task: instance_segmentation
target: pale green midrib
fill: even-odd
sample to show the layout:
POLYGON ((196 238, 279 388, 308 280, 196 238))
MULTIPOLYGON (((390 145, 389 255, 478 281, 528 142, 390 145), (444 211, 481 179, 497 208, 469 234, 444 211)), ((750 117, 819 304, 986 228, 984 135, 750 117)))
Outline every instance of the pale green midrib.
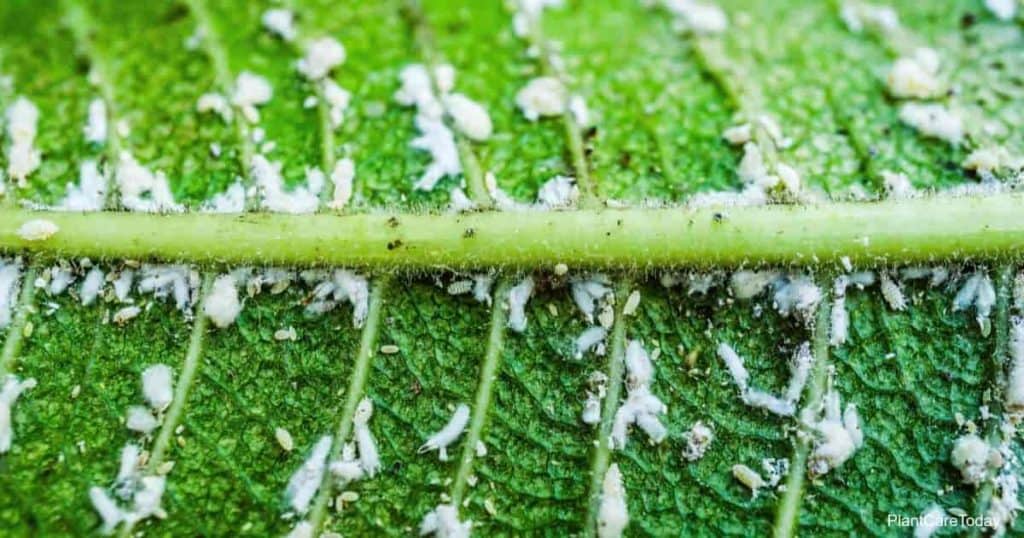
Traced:
POLYGON ((798 206, 776 205, 726 209, 609 209, 522 213, 420 214, 382 213, 344 215, 298 215, 264 214, 222 215, 189 213, 166 215, 102 212, 88 214, 0 208, 0 253, 34 253, 45 258, 79 257, 176 261, 228 265, 258 263, 294 266, 336 266, 413 269, 506 267, 515 269, 544 267, 562 261, 580 268, 617 268, 647 270, 676 266, 729 267, 754 264, 835 265, 844 256, 857 265, 876 266, 888 263, 934 262, 967 258, 988 259, 1018 256, 1024 243, 1024 195, 1010 193, 977 197, 943 197, 798 206), (23 223, 41 217, 58 225, 61 231, 45 241, 25 241, 16 232, 23 223), (347 248, 324 248, 344 240, 347 248))
POLYGON ((36 291, 35 280, 39 269, 33 264, 27 268, 20 278, 21 286, 17 301, 13 306, 14 316, 7 330, 3 348, 0 352, 0 382, 2 382, 8 374, 12 373, 23 343, 25 328, 33 308, 33 304, 36 291))
MULTIPOLYGON (((158 474, 160 466, 164 463, 167 450, 184 413, 188 398, 200 365, 208 323, 208 318, 205 312, 205 305, 214 277, 213 273, 203 273, 200 289, 200 299, 196 307, 189 343, 175 386, 172 402, 166 413, 153 445, 146 467, 147 473, 153 475, 158 474)), ((119 532, 119 538, 129 538, 135 525, 136 521, 125 521, 119 532)))
MULTIPOLYGON (((369 300, 367 316, 361 333, 359 350, 349 380, 349 384, 336 433, 332 443, 332 448, 329 462, 339 458, 345 443, 351 433, 354 413, 365 392, 365 387, 369 376, 371 364, 376 352, 379 330, 387 294, 393 277, 387 274, 383 274, 374 281, 369 300)), ((334 480, 329 472, 324 477, 316 497, 308 520, 313 527, 315 534, 320 532, 324 523, 328 505, 334 488, 334 480)))
POLYGON ((584 535, 589 538, 596 536, 598 523, 597 519, 604 476, 610 464, 612 448, 609 446, 614 417, 620 402, 625 371, 626 320, 622 310, 630 292, 631 282, 624 278, 617 287, 615 294, 617 307, 615 313, 607 368, 608 384, 601 411, 601 421, 598 427, 589 473, 589 487, 587 501, 586 518, 583 531, 584 535))
MULTIPOLYGON (((814 363, 812 369, 810 382, 805 391, 804 404, 796 416, 800 432, 807 426, 803 423, 804 415, 820 408, 825 391, 829 369, 829 335, 831 324, 831 295, 829 281, 822 288, 822 296, 816 312, 813 329, 813 347, 814 363)), ((796 535, 801 504, 804 496, 807 463, 813 441, 812 432, 803 432, 808 435, 797 436, 783 493, 778 505, 773 531, 774 538, 789 538, 796 535)))
MULTIPOLYGON (((992 327, 995 334, 995 345, 993 351, 991 369, 994 390, 988 403, 992 417, 988 422, 985 433, 986 441, 994 447, 1000 444, 1004 397, 1007 381, 1007 368, 1009 361, 1010 324, 1009 317, 1013 280, 1013 267, 1009 264, 1000 264, 996 271, 996 302, 994 310, 994 322, 992 327)), ((987 514, 995 488, 992 480, 987 480, 978 486, 974 499, 972 515, 982 517, 987 514)), ((969 535, 975 538, 981 535, 982 526, 975 526, 970 529, 969 535)))
POLYGON ((484 361, 481 367, 479 380, 473 406, 470 424, 464 441, 457 471, 451 489, 451 504, 458 508, 463 500, 468 479, 472 473, 477 443, 481 441, 493 395, 493 384, 498 375, 502 362, 506 332, 507 313, 504 303, 509 293, 511 286, 506 277, 500 277, 494 288, 488 339, 484 361))

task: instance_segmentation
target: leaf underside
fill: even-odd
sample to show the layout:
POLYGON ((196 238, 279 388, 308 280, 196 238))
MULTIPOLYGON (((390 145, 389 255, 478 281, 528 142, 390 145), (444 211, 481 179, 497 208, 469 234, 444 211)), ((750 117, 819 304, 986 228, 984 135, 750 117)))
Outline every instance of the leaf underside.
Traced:
MULTIPOLYGON (((184 431, 166 458, 175 462, 163 503, 169 517, 137 525, 148 536, 262 536, 288 533, 283 488, 319 436, 335 431, 360 341, 348 308, 311 318, 302 312, 308 289, 249 298, 235 326, 207 334, 200 369, 182 419, 184 431), (285 453, 273 438, 278 426, 292 433, 297 449, 285 453), (295 327, 296 341, 276 341, 275 330, 295 327)), ((762 459, 792 457, 791 421, 744 406, 714 348, 728 341, 744 356, 758 386, 783 387, 788 376, 787 357, 810 336, 807 326, 775 313, 769 298, 733 302, 720 288, 703 297, 651 281, 637 284, 643 300, 626 333, 660 351, 653 390, 667 405, 668 440, 655 446, 635 432, 627 448, 611 456, 623 472, 633 535, 769 535, 780 495, 767 491, 754 498, 729 472, 736 462, 759 468, 762 459), (698 419, 714 426, 717 437, 704 459, 686 463, 681 436, 698 419), (697 359, 691 371, 685 357, 695 350, 697 359)), ((992 337, 982 337, 971 314, 951 312, 951 287, 905 286, 911 306, 901 313, 890 309, 876 290, 849 293, 850 342, 832 352, 837 390, 859 409, 867 441, 851 460, 808 487, 798 519, 801 535, 906 534, 885 524, 888 513, 916 516, 933 504, 972 509, 974 493, 948 461, 959 431, 954 416, 976 417, 996 379, 992 337)), ((194 207, 225 189, 240 174, 237 139, 231 126, 195 112, 196 99, 217 86, 208 56, 183 46, 197 25, 193 13, 177 2, 81 2, 95 22, 94 51, 78 52, 58 2, 7 0, 0 5, 0 73, 13 77, 13 95, 27 95, 40 109, 41 166, 17 197, 49 204, 60 200, 82 161, 103 154, 79 136, 95 89, 85 76, 96 56, 109 64, 118 113, 132 128, 122 145, 149 167, 166 171, 177 199, 194 207), (210 155, 211 142, 225 149, 219 159, 210 155)), ((0 458, 0 536, 73 536, 95 534, 100 525, 86 491, 116 476, 119 448, 135 438, 123 425, 124 410, 139 402, 139 373, 151 363, 180 364, 188 345, 190 326, 173 307, 157 301, 123 328, 102 321, 117 305, 81 306, 73 293, 50 298, 42 291, 14 372, 40 381, 14 408, 15 448, 0 458)), ((544 34, 560 42, 573 82, 597 117, 587 156, 600 193, 612 199, 680 201, 698 191, 736 189, 739 152, 720 139, 739 107, 700 60, 692 39, 673 30, 671 18, 634 0, 572 1, 543 15, 544 34)), ((838 197, 854 184, 881 193, 877 170, 903 170, 918 187, 945 187, 977 180, 958 166, 967 152, 924 138, 898 121, 898 107, 884 92, 885 67, 893 60, 882 42, 847 31, 831 2, 729 0, 720 2, 733 23, 720 40, 738 85, 756 88, 794 143, 784 155, 813 187, 838 197)), ((604 358, 572 359, 572 342, 587 326, 565 290, 542 285, 527 307, 528 330, 508 335, 483 437, 489 453, 474 464, 476 479, 459 514, 481 535, 573 535, 585 526, 595 430, 578 419, 590 373, 606 367, 604 358)), ((376 355, 364 390, 377 406, 372 423, 385 469, 376 477, 349 486, 360 498, 332 515, 324 528, 352 535, 409 535, 446 494, 459 462, 415 453, 421 442, 445 423, 455 403, 472 403, 488 338, 489 309, 466 296, 451 296, 430 277, 398 279, 386 296, 379 343, 398 345, 399 353, 376 355)), ((333 78, 354 96, 336 140, 356 162, 355 199, 360 211, 386 207, 412 211, 443 208, 457 180, 447 179, 431 193, 412 190, 428 159, 407 146, 415 134, 413 111, 393 104, 400 67, 424 60, 399 1, 345 2, 298 0, 290 3, 305 26, 343 40, 349 57, 333 78)), ((530 200, 551 175, 574 175, 563 126, 557 121, 526 122, 514 104, 515 93, 538 72, 501 2, 422 1, 440 55, 457 68, 457 89, 484 104, 494 121, 496 136, 475 148, 482 165, 516 199, 530 200)), ((1020 35, 991 47, 987 35, 1014 29, 993 19, 979 1, 898 2, 903 24, 952 63, 963 102, 977 102, 986 118, 1018 126, 1024 114, 1020 73, 1003 71, 1024 53, 1020 35), (995 81, 1010 89, 996 94, 978 80, 995 81)), ((248 69, 268 77, 275 93, 260 122, 293 184, 321 159, 317 111, 301 106, 311 87, 294 73, 295 52, 262 30, 259 19, 270 1, 223 0, 208 5, 234 73, 248 69)), ((1019 154, 1024 145, 1019 129, 1011 129, 999 142, 1019 154)))

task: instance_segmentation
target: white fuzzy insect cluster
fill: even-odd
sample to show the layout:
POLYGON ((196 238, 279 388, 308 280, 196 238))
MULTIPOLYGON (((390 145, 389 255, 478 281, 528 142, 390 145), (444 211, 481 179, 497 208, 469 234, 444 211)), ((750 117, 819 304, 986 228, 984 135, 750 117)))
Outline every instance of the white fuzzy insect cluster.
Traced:
POLYGON ((1005 393, 1005 407, 1009 413, 1021 415, 1024 411, 1024 319, 1014 316, 1011 320, 1009 349, 1010 355, 1010 368, 1005 393))
POLYGON ((830 313, 830 345, 837 347, 843 345, 847 341, 849 333, 849 313, 846 308, 845 302, 847 290, 851 284, 862 290, 875 283, 875 273, 868 271, 863 271, 840 276, 835 279, 833 286, 833 302, 830 313))
POLYGON ((766 114, 759 114, 750 121, 729 128, 723 134, 723 138, 733 145, 742 145, 744 154, 739 164, 737 174, 745 186, 743 196, 748 199, 766 199, 775 192, 791 197, 799 195, 802 187, 802 180, 795 168, 781 161, 767 163, 763 154, 768 149, 761 145, 769 142, 774 149, 786 149, 792 145, 792 140, 784 136, 781 128, 774 118, 766 114), (765 136, 756 136, 761 132, 765 136), (762 194, 753 195, 755 191, 762 194))
POLYGON ((455 78, 455 69, 449 64, 438 65, 431 70, 421 63, 405 66, 400 73, 401 88, 395 93, 395 101, 404 106, 414 106, 417 112, 415 122, 420 135, 409 143, 413 148, 429 152, 433 160, 413 187, 419 190, 430 190, 443 178, 449 176, 455 177, 463 173, 454 134, 444 122, 445 115, 449 116, 455 128, 470 140, 481 141, 489 139, 494 127, 485 108, 461 93, 453 93, 455 78))
POLYGON ((241 111, 243 117, 249 122, 254 124, 259 122, 260 117, 258 107, 264 105, 270 101, 273 96, 273 89, 267 79, 249 71, 243 71, 237 75, 231 95, 231 103, 241 111))
POLYGON ((339 269, 331 271, 312 270, 302 272, 302 278, 308 282, 315 283, 311 301, 306 308, 307 312, 314 314, 322 314, 332 310, 341 302, 349 302, 353 308, 353 324, 357 329, 363 326, 369 311, 369 281, 364 277, 352 271, 339 269))
MULTIPOLYGON (((1019 474, 1020 462, 1016 454, 1012 449, 1008 439, 1004 439, 998 450, 998 456, 992 459, 997 461, 1002 459, 1002 465, 993 477, 994 491, 986 515, 992 521, 993 536, 1002 536, 1013 523, 1019 511, 1024 507, 1019 500, 1020 480, 1019 474)), ((1010 429, 1015 427, 1009 424, 1010 429)))
POLYGON ((94 486, 89 489, 89 497, 103 524, 101 532, 108 535, 121 523, 131 525, 150 517, 165 518, 166 514, 160 505, 166 482, 166 477, 161 475, 145 474, 143 467, 144 457, 137 445, 128 444, 122 449, 119 472, 112 486, 105 488, 94 486))
POLYGON ((966 279, 953 299, 953 311, 964 311, 974 306, 976 319, 983 334, 987 335, 991 329, 991 325, 989 317, 996 300, 996 292, 991 280, 986 272, 979 270, 966 279))
POLYGON ((960 144, 964 137, 963 121, 959 113, 952 109, 938 103, 922 103, 910 102, 902 105, 899 111, 899 118, 904 123, 920 132, 923 136, 939 139, 955 146, 960 144))
POLYGON ((83 133, 87 141, 94 144, 105 144, 108 134, 108 124, 107 109, 105 101, 100 98, 95 98, 89 103, 87 118, 87 122, 83 129, 83 133))
POLYGON ((95 160, 84 160, 80 166, 79 171, 79 184, 67 183, 66 187, 67 192, 64 198, 52 209, 66 211, 98 211, 103 208, 107 187, 107 183, 95 160))
POLYGON ((33 378, 29 378, 23 381, 13 375, 6 375, 0 388, 0 454, 7 453, 11 449, 14 438, 12 412, 15 402, 24 391, 34 388, 38 382, 33 378))
POLYGON ((59 225, 48 219, 30 219, 22 224, 17 230, 17 234, 22 240, 34 242, 47 240, 59 232, 59 225))
POLYGON ((205 300, 203 308, 205 314, 217 328, 225 328, 234 323, 242 308, 239 298, 236 280, 233 275, 221 275, 216 278, 208 295, 205 300))
POLYGON ((1011 21, 1016 18, 1019 8, 1019 0, 985 0, 985 6, 994 16, 1003 21, 1011 21))
POLYGON ((796 405, 800 398, 809 375, 814 359, 809 343, 804 343, 799 347, 790 363, 790 379, 783 395, 778 396, 750 385, 750 375, 744 364, 744 359, 728 344, 723 342, 718 345, 717 353, 725 364, 734 382, 738 387, 742 401, 749 406, 763 409, 780 416, 793 416, 796 410, 796 405))
POLYGON ((432 535, 438 538, 467 538, 471 535, 472 521, 460 521, 457 507, 447 504, 440 504, 433 510, 425 515, 420 524, 419 532, 420 536, 432 535))
POLYGON ((973 150, 963 162, 961 167, 967 170, 974 171, 983 182, 995 180, 1000 175, 1011 175, 1019 173, 1024 167, 1024 158, 1012 155, 1005 147, 997 146, 983 146, 973 150))
POLYGON ((847 404, 845 410, 841 411, 840 395, 831 385, 831 379, 828 388, 823 398, 821 416, 815 416, 818 412, 810 408, 806 409, 801 420, 815 435, 812 453, 808 460, 808 472, 812 478, 821 476, 845 463, 863 444, 864 438, 855 404, 847 404))
MULTIPOLYGON (((176 307, 187 316, 191 316, 191 307, 198 298, 200 280, 198 272, 194 269, 186 265, 167 265, 145 264, 138 270, 138 281, 135 288, 139 293, 151 294, 157 299, 164 300, 168 299, 172 300, 176 307)), ((127 301, 127 295, 136 272, 130 269, 124 269, 114 283, 115 293, 120 301, 127 301)))
POLYGON ((541 76, 531 80, 516 94, 515 101, 526 119, 530 121, 536 121, 542 117, 560 116, 566 112, 569 102, 569 92, 564 83, 558 78, 554 76, 541 76))
POLYGON ((255 154, 250 165, 250 176, 260 193, 261 206, 268 211, 294 214, 311 213, 316 211, 319 205, 319 195, 326 183, 326 178, 323 172, 316 168, 310 167, 306 169, 305 183, 288 190, 285 185, 281 170, 284 165, 279 161, 271 161, 261 154, 255 154))
POLYGON ((897 59, 891 68, 887 77, 887 83, 890 94, 894 97, 901 98, 928 99, 939 95, 943 89, 939 77, 940 59, 939 55, 934 49, 926 47, 919 47, 911 54, 897 59))
POLYGON ((676 24, 678 30, 708 35, 723 33, 728 27, 728 19, 724 11, 718 6, 712 3, 689 0, 663 0, 663 4, 667 10, 675 16, 676 24))
POLYGON ((162 171, 153 172, 137 162, 129 152, 125 151, 121 153, 115 173, 115 180, 119 190, 121 204, 127 209, 133 211, 155 213, 180 212, 185 208, 176 202, 169 186, 168 180, 162 171))
POLYGON ((853 1, 845 1, 842 5, 840 14, 844 23, 850 31, 858 33, 866 29, 880 30, 886 33, 900 29, 900 23, 898 13, 890 6, 853 1))
POLYGON ((462 433, 468 424, 470 417, 470 410, 469 406, 460 403, 456 407, 454 412, 443 428, 429 437, 425 443, 419 447, 418 452, 423 453, 430 451, 437 450, 441 461, 448 461, 447 447, 453 443, 462 433))
POLYGON ((954 443, 950 458, 953 465, 960 471, 963 483, 976 485, 990 477, 989 466, 993 450, 988 443, 975 434, 967 434, 958 438, 954 443))
POLYGON ((310 41, 305 46, 305 56, 296 62, 296 67, 300 74, 311 81, 317 81, 323 79, 335 68, 341 65, 346 60, 346 52, 344 46, 337 40, 331 37, 321 37, 310 41))
POLYGON ((142 391, 149 408, 137 405, 129 407, 126 417, 126 427, 131 430, 146 435, 151 434, 160 424, 162 420, 162 414, 173 400, 173 370, 165 364, 156 364, 146 368, 141 375, 142 391))
POLYGON ((323 436, 317 442, 306 459, 291 476, 286 487, 285 496, 292 510, 299 515, 304 515, 308 511, 312 500, 322 483, 327 467, 327 462, 332 443, 332 436, 323 436))
POLYGON ((231 104, 225 96, 219 93, 213 92, 209 92, 201 95, 196 102, 196 110, 200 113, 214 113, 220 116, 225 123, 230 123, 234 114, 231 104))
POLYGON ((41 152, 34 146, 39 116, 39 110, 31 101, 24 97, 20 97, 6 109, 6 128, 9 145, 7 149, 7 172, 10 177, 16 180, 19 187, 25 187, 27 177, 35 171, 41 163, 41 152))
POLYGON ((635 425, 645 432, 652 443, 661 443, 667 435, 667 430, 658 417, 667 413, 667 406, 649 390, 654 377, 654 366, 648 354, 639 341, 633 340, 627 344, 625 360, 627 397, 617 410, 614 416, 609 441, 610 447, 614 449, 624 449, 627 443, 630 426, 635 425))
POLYGON ((13 307, 15 303, 18 286, 22 270, 22 265, 20 260, 17 259, 13 260, 0 260, 0 328, 6 327, 10 324, 13 314, 13 307))
POLYGON ((591 373, 588 379, 588 384, 587 397, 581 414, 581 418, 584 423, 590 425, 595 425, 599 423, 601 418, 601 403, 607 394, 607 387, 608 377, 602 372, 596 371, 591 373))
POLYGON ((609 329, 611 325, 607 318, 602 320, 601 316, 611 314, 611 321, 614 321, 614 294, 607 276, 595 273, 581 277, 570 278, 570 291, 574 302, 588 323, 595 323, 595 312, 598 313, 598 320, 605 329, 609 329))
POLYGON ((691 428, 691 429, 683 434, 682 439, 684 443, 683 455, 684 459, 691 462, 696 461, 702 458, 709 448, 714 439, 714 434, 712 429, 701 421, 697 421, 691 428))
POLYGON ((765 291, 770 285, 773 289, 773 305, 776 310, 785 317, 792 316, 805 321, 811 319, 816 308, 822 298, 821 290, 810 277, 800 274, 787 274, 776 271, 756 271, 742 270, 733 273, 730 279, 730 289, 736 298, 746 300, 756 297, 765 291))
POLYGON ((527 324, 527 319, 525 311, 525 307, 533 292, 534 286, 534 281, 531 276, 527 276, 515 286, 510 289, 508 293, 507 303, 508 309, 508 317, 507 326, 512 330, 516 332, 521 333, 525 331, 527 324))
POLYGON ((261 17, 261 23, 266 30, 287 42, 293 41, 297 35, 297 31, 294 21, 294 11, 284 8, 273 8, 265 11, 261 17))
POLYGON ((629 523, 628 507, 626 503, 626 494, 621 473, 617 465, 613 463, 608 467, 603 478, 597 517, 597 533, 600 538, 618 538, 622 536, 629 523))

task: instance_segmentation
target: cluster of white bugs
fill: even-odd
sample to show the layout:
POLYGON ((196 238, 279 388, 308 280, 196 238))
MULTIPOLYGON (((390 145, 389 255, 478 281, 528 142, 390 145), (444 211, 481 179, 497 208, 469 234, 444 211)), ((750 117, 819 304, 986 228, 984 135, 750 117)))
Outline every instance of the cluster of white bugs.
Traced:
POLYGON ((321 486, 327 469, 328 459, 332 444, 332 436, 323 436, 317 441, 307 458, 291 476, 286 487, 285 496, 291 509, 298 515, 303 515, 309 510, 311 502, 321 486))
POLYGON ((138 446, 128 443, 122 450, 120 458, 120 468, 113 484, 108 488, 94 486, 89 489, 89 497, 95 509, 103 522, 102 533, 109 534, 121 523, 130 525, 150 517, 165 518, 166 514, 160 505, 166 482, 166 477, 159 474, 146 474, 143 468, 148 460, 148 454, 141 451, 138 446))
POLYGON ((746 405, 764 409, 774 414, 786 417, 795 415, 796 407, 805 386, 814 358, 810 350, 810 345, 805 342, 798 348, 790 364, 791 377, 783 396, 778 396, 750 385, 750 375, 745 366, 743 358, 737 354, 729 344, 723 342, 719 344, 717 352, 724 362, 734 382, 740 390, 741 399, 746 405))
MULTIPOLYGON (((849 337, 849 314, 845 304, 847 290, 851 284, 862 290, 875 282, 875 276, 873 272, 865 271, 838 276, 835 280, 833 286, 833 302, 830 313, 830 345, 837 347, 843 345, 849 337)), ((883 286, 883 295, 886 293, 883 286)))
POLYGON ((309 166, 306 170, 305 183, 290 190, 286 188, 282 172, 283 163, 279 161, 271 161, 261 154, 253 155, 250 171, 250 175, 262 196, 261 204, 264 209, 274 212, 298 214, 315 212, 319 205, 319 196, 326 184, 326 176, 317 168, 309 166))
POLYGON ((590 425, 595 425, 599 423, 601 418, 601 403, 607 394, 607 385, 608 379, 607 375, 599 371, 593 371, 588 378, 588 383, 587 398, 584 404, 581 418, 584 423, 590 425))
POLYGON ((974 307, 976 313, 976 317, 983 334, 987 335, 991 328, 989 317, 996 300, 996 293, 991 280, 985 271, 979 270, 967 278, 953 299, 953 311, 962 311, 974 307))
POLYGON ((170 188, 166 175, 161 171, 154 172, 137 162, 129 152, 123 151, 120 156, 114 176, 120 195, 121 204, 127 209, 134 211, 155 213, 174 212, 184 211, 184 207, 176 202, 170 188))
MULTIPOLYGON (((128 525, 152 516, 167 517, 160 505, 166 482, 166 473, 171 470, 171 465, 162 465, 154 475, 145 469, 150 454, 141 451, 138 445, 129 443, 122 448, 120 470, 113 485, 108 488, 94 486, 89 489, 89 495, 95 509, 103 521, 103 533, 109 533, 122 522, 128 525)), ((160 425, 162 412, 173 402, 173 374, 171 368, 163 364, 155 364, 144 370, 141 376, 143 395, 149 407, 133 406, 127 410, 126 424, 128 428, 147 437, 160 425)))
POLYGON ((675 16, 677 30, 699 34, 718 34, 724 32, 728 27, 728 19, 724 11, 718 6, 712 3, 701 2, 694 0, 661 0, 661 4, 671 13, 675 16))
POLYGON ((348 270, 338 270, 329 271, 323 270, 302 271, 301 277, 309 283, 315 283, 310 302, 306 309, 309 313, 320 314, 327 312, 335 308, 339 302, 349 301, 353 308, 353 323, 356 328, 362 327, 368 314, 369 306, 369 282, 365 277, 348 270))
POLYGON ((613 463, 608 468, 603 478, 596 524, 599 538, 617 538, 622 536, 625 529, 629 523, 628 507, 626 503, 626 494, 621 473, 617 465, 613 463))
POLYGON ((420 536, 432 535, 438 538, 467 538, 471 535, 472 521, 463 521, 459 519, 457 507, 447 504, 441 504, 423 517, 419 530, 420 536))
POLYGON ((95 160, 84 160, 80 166, 78 184, 67 183, 67 193, 60 203, 51 209, 69 211, 97 211, 103 208, 107 187, 107 180, 101 173, 95 160))
POLYGON ((241 111, 243 117, 250 123, 254 124, 259 123, 260 117, 258 107, 269 103, 273 96, 273 89, 268 80, 264 77, 248 71, 242 71, 237 75, 230 98, 231 103, 241 111))
POLYGON ((286 42, 294 41, 297 36, 298 32, 294 22, 295 17, 294 12, 289 9, 283 8, 267 9, 261 16, 261 22, 264 28, 269 32, 279 37, 286 42))
POLYGON ((891 68, 887 77, 887 83, 890 94, 894 97, 904 99, 908 98, 921 99, 928 99, 934 97, 943 91, 943 85, 939 77, 940 59, 939 55, 933 48, 921 47, 916 49, 909 55, 897 59, 891 68))
POLYGON ((39 110, 31 101, 23 97, 19 97, 15 102, 8 107, 5 114, 7 135, 9 143, 7 150, 7 172, 10 177, 16 180, 19 187, 24 187, 28 176, 38 168, 41 163, 41 152, 34 146, 39 116, 39 110))
POLYGON ((490 305, 492 301, 490 291, 494 281, 494 274, 484 273, 472 275, 465 278, 459 275, 445 287, 446 291, 451 295, 459 295, 472 293, 474 299, 478 302, 490 305))
POLYGON ((15 403, 22 392, 34 388, 37 384, 35 379, 31 378, 21 381, 17 376, 11 375, 7 375, 0 387, 0 454, 4 454, 10 450, 13 444, 14 436, 12 420, 12 410, 15 403))
POLYGON ((955 146, 960 144, 964 137, 964 129, 961 115, 943 105, 935 103, 922 103, 910 102, 901 106, 899 113, 899 120, 912 127, 925 136, 945 141, 955 146))
POLYGON ((527 320, 525 309, 527 303, 533 292, 534 286, 534 281, 532 277, 527 276, 516 285, 509 290, 507 299, 508 315, 507 326, 512 330, 516 332, 521 333, 525 331, 527 324, 527 320))
POLYGON ((668 412, 666 405, 649 390, 654 377, 654 366, 648 354, 639 341, 633 340, 628 343, 625 356, 627 397, 615 413, 608 442, 611 448, 621 449, 626 446, 630 426, 635 425, 645 432, 652 443, 660 443, 667 437, 667 430, 658 417, 668 412))
POLYGON ((100 98, 95 98, 89 103, 87 118, 87 122, 83 129, 83 133, 87 142, 100 145, 105 144, 108 134, 108 120, 106 103, 100 98))
POLYGON ((761 489, 768 488, 774 488, 778 485, 782 478, 788 474, 789 468, 789 460, 784 458, 779 459, 771 458, 764 458, 761 463, 762 470, 768 478, 766 479, 759 473, 745 464, 736 464, 732 466, 731 470, 734 477, 751 491, 752 498, 756 498, 759 494, 761 489))
POLYGON ((691 429, 683 434, 682 439, 685 444, 683 451, 683 457, 688 461, 696 461, 702 458, 709 448, 714 439, 714 434, 712 429, 701 421, 697 421, 691 428, 691 429))
POLYGON ((841 411, 840 394, 834 389, 830 376, 828 388, 822 400, 822 409, 806 408, 802 414, 801 420, 814 437, 814 445, 807 465, 810 476, 815 477, 821 476, 845 463, 863 444, 864 438, 855 404, 848 403, 845 410, 841 411))
POLYGON ((468 424, 470 417, 470 410, 469 406, 460 403, 456 407, 452 415, 449 420, 442 429, 430 436, 424 444, 419 447, 418 452, 423 453, 430 451, 437 450, 441 461, 448 461, 447 449, 462 433, 468 424))
POLYGON ((204 314, 219 328, 225 328, 234 323, 242 308, 239 298, 236 280, 233 275, 221 275, 216 278, 208 295, 205 300, 204 307, 204 314))
POLYGON ((899 14, 890 6, 848 0, 843 3, 840 10, 840 15, 847 28, 852 32, 859 33, 866 29, 879 30, 885 32, 895 31, 900 28, 899 14))
POLYGON ((776 310, 784 316, 792 316, 805 321, 810 319, 822 296, 820 288, 807 276, 799 274, 787 274, 777 271, 756 271, 742 270, 733 273, 730 279, 730 288, 733 294, 737 299, 746 300, 756 297, 770 287, 774 290, 773 296, 773 304, 776 310))

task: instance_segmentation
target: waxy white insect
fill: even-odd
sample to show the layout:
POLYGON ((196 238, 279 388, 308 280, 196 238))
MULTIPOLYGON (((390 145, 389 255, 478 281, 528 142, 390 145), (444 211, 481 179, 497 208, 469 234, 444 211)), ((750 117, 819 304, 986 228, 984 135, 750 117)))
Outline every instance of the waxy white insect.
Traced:
POLYGON ((713 430, 701 421, 697 421, 690 429, 681 436, 685 444, 683 451, 683 457, 688 461, 696 461, 703 457, 709 448, 714 439, 714 435, 713 430))
POLYGON ((167 408, 173 400, 173 372, 171 368, 164 364, 155 364, 148 367, 142 372, 141 376, 143 392, 143 396, 153 410, 160 412, 167 408))
POLYGON ((569 97, 567 89, 559 78, 551 76, 543 76, 532 79, 516 94, 515 101, 526 119, 534 121, 542 117, 557 116, 564 114, 567 110, 569 97))
POLYGON ((303 515, 309 510, 310 504, 321 484, 327 465, 327 459, 331 446, 332 440, 331 436, 324 436, 319 439, 302 465, 293 473, 287 485, 285 495, 292 509, 298 514, 303 515))
POLYGON ((369 428, 368 423, 373 413, 373 401, 364 397, 357 406, 353 419, 354 435, 358 449, 360 464, 366 475, 372 477, 380 470, 381 465, 379 453, 377 449, 376 442, 369 428))
POLYGON ((887 83, 890 94, 898 98, 908 98, 927 99, 935 96, 943 90, 938 75, 940 61, 938 53, 933 49, 925 47, 914 49, 913 54, 899 58, 893 65, 887 77, 887 83))
POLYGON ((508 295, 508 327, 514 331, 522 333, 526 329, 527 321, 525 311, 525 307, 533 291, 534 283, 532 277, 527 276, 518 284, 509 290, 508 295))
POLYGON ((617 464, 612 463, 608 468, 603 478, 597 517, 597 529, 599 538, 616 538, 621 537, 629 522, 628 508, 626 502, 626 493, 623 485, 622 476, 617 464))
POLYGON ((346 58, 346 52, 344 46, 336 39, 329 37, 322 37, 313 40, 306 44, 304 57, 297 62, 296 66, 298 71, 309 80, 314 81, 322 79, 328 75, 332 70, 343 63, 346 58))
POLYGON ((458 404, 453 414, 443 428, 431 436, 424 444, 419 447, 418 452, 423 453, 433 450, 437 450, 441 461, 448 461, 447 447, 453 443, 463 432, 468 424, 470 416, 470 407, 464 404, 458 404))
POLYGON ((953 465, 960 471, 963 483, 976 485, 989 477, 989 465, 992 448, 976 434, 967 434, 958 438, 954 443, 950 458, 953 465))
POLYGON ((767 487, 767 482, 754 470, 744 464, 734 464, 731 469, 733 476, 745 486, 751 490, 752 498, 756 498, 762 488, 767 487))
POLYGON ((41 163, 41 151, 34 147, 39 115, 39 110, 32 102, 24 97, 19 97, 6 109, 7 131, 7 136, 9 143, 7 154, 7 172, 9 176, 17 181, 18 186, 25 187, 27 177, 35 171, 41 163))
POLYGON ((216 278, 204 304, 204 312, 216 327, 225 328, 234 323, 242 308, 238 295, 237 285, 234 277, 230 275, 221 275, 216 278))
POLYGON ((298 33, 294 23, 294 12, 288 9, 282 8, 267 9, 261 16, 261 22, 264 28, 287 42, 293 41, 298 33))
POLYGON ((121 204, 126 208, 133 211, 156 213, 161 212, 182 212, 185 208, 175 201, 167 179, 163 172, 159 171, 155 173, 138 163, 130 153, 122 151, 115 173, 115 180, 121 196, 121 204))
POLYGON ((12 410, 16 401, 24 391, 34 388, 37 384, 35 378, 29 378, 23 381, 13 375, 8 375, 4 378, 2 387, 0 387, 0 454, 4 454, 10 450, 13 443, 14 436, 12 418, 12 410))
POLYGON ((132 406, 128 409, 125 423, 127 428, 133 431, 148 435, 159 426, 159 421, 155 418, 150 410, 142 406, 132 406))
POLYGON ((108 130, 107 108, 105 102, 99 98, 95 98, 90 103, 88 108, 87 123, 83 130, 83 134, 88 142, 96 144, 104 144, 107 138, 108 130))
POLYGON ((910 102, 902 105, 899 112, 899 117, 902 122, 917 130, 924 136, 939 139, 955 146, 960 144, 964 137, 964 130, 961 115, 943 105, 934 103, 922 103, 910 102))
POLYGON ((831 380, 823 399, 824 414, 812 422, 804 419, 815 433, 816 437, 812 452, 808 461, 808 471, 811 477, 821 476, 845 463, 863 444, 864 439, 856 406, 852 404, 847 405, 845 411, 840 412, 840 395, 831 385, 831 380))
POLYGON ((52 221, 47 219, 31 219, 22 224, 17 230, 17 234, 22 240, 35 242, 47 240, 57 234, 60 229, 58 225, 52 221))
POLYGON ((420 536, 432 535, 438 538, 469 538, 473 521, 460 521, 457 508, 449 504, 440 504, 432 511, 425 515, 420 524, 419 532, 420 536))

